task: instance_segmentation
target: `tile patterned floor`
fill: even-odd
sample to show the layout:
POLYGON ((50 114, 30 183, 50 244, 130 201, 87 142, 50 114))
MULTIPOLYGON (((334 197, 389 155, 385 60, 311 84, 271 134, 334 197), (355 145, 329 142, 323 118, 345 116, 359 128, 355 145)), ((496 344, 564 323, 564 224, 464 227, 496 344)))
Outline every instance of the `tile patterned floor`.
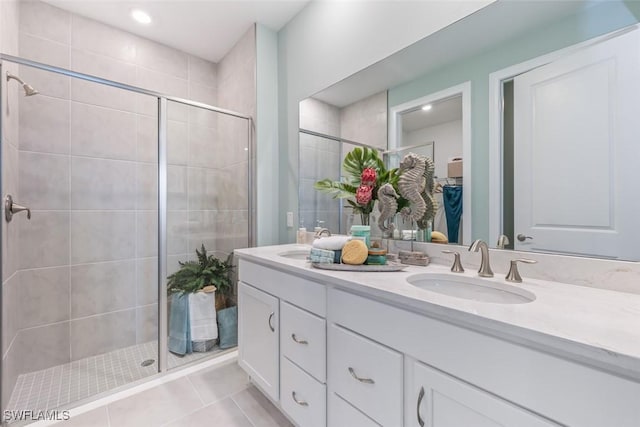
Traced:
POLYGON ((234 362, 224 365, 202 370, 123 399, 111 403, 57 424, 61 427, 188 427, 208 427, 212 426, 225 427, 294 427, 275 406, 254 387, 250 385, 246 374, 234 362))
MULTIPOLYGON (((153 341, 125 348, 42 370, 20 375, 17 380, 7 410, 46 410, 55 408, 105 392, 157 373, 157 362, 145 367, 141 366, 142 361, 150 359, 157 359, 157 342, 153 341)), ((194 353, 181 357, 169 353, 168 364, 169 368, 177 367, 222 351, 216 347, 211 351, 204 353, 194 353)))

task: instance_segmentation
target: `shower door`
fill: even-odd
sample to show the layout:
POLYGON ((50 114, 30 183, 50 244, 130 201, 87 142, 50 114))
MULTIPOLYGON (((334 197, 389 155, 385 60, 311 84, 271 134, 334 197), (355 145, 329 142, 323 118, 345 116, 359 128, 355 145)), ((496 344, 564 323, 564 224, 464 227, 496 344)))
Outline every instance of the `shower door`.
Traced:
POLYGON ((158 98, 68 75, 2 61, 2 77, 8 70, 40 92, 27 97, 18 81, 2 79, 2 142, 2 407, 6 410, 39 411, 57 408, 158 373, 158 98), (5 198, 12 195, 14 215, 9 219, 5 198), (21 204, 30 211, 18 211, 21 204))
MULTIPOLYGON (((233 262, 232 255, 234 249, 250 246, 250 225, 249 221, 250 193, 249 183, 250 147, 250 132, 249 121, 245 118, 200 106, 168 101, 166 146, 167 166, 167 214, 166 223, 167 245, 167 276, 180 269, 180 263, 196 260, 196 251, 204 247, 208 254, 224 261, 233 262)), ((209 311, 210 323, 200 345, 194 341, 192 351, 185 353, 169 346, 167 365, 169 369, 221 352, 213 337, 224 333, 221 324, 216 333, 215 312, 209 311)), ((226 306, 235 306, 236 294, 233 290, 226 294, 226 306)), ((168 311, 168 323, 171 329, 172 304, 173 296, 167 295, 168 311)), ((185 334, 174 329, 173 335, 185 334)), ((217 308, 222 309, 221 301, 217 301, 217 308)))

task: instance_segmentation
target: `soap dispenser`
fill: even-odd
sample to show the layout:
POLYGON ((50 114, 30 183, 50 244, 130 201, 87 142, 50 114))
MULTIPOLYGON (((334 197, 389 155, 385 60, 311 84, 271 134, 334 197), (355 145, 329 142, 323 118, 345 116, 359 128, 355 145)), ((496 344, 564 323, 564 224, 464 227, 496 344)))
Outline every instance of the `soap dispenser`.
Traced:
POLYGON ((302 220, 300 223, 300 227, 297 232, 296 241, 297 244, 306 244, 306 236, 307 232, 306 227, 305 228, 302 220))

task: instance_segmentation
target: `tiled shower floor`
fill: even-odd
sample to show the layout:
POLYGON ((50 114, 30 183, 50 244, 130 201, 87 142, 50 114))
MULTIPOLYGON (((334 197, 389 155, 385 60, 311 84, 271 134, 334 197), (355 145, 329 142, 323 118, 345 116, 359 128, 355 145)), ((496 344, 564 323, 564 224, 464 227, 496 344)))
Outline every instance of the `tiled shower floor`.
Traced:
MULTIPOLYGON (((157 373, 158 368, 157 361, 157 342, 152 341, 45 369, 20 375, 17 380, 7 410, 32 410, 36 411, 56 408, 127 384, 157 373), (145 367, 141 366, 142 362, 150 359, 156 360, 153 364, 145 367)), ((207 353, 193 353, 180 357, 169 352, 168 363, 169 368, 175 368, 222 351, 216 347, 207 353)))

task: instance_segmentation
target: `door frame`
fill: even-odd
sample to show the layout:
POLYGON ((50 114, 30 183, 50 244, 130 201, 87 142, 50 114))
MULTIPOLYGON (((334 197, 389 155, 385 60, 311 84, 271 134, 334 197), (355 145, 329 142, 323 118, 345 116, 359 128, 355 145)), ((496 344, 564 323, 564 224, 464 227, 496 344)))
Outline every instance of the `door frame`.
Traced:
POLYGON ((503 82, 513 79, 518 75, 560 59, 585 48, 619 36, 635 30, 640 29, 640 24, 633 25, 557 50, 494 72, 489 74, 489 236, 490 240, 498 238, 503 232, 503 152, 503 122, 502 118, 503 106, 503 82))
POLYGON ((400 115, 408 110, 414 109, 422 105, 457 96, 462 96, 462 146, 463 168, 463 207, 462 211, 463 241, 457 243, 464 245, 471 243, 472 221, 472 204, 471 199, 473 184, 471 172, 472 158, 471 136, 472 132, 471 123, 471 81, 465 82, 389 108, 388 145, 388 150, 393 150, 398 148, 398 142, 401 137, 402 130, 399 125, 400 121, 400 115))

